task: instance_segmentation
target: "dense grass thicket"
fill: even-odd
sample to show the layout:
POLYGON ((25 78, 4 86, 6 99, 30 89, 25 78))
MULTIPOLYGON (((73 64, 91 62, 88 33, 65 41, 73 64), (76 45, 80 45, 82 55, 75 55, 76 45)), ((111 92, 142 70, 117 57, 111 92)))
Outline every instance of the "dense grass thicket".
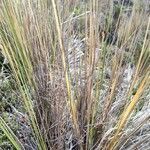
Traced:
POLYGON ((149 0, 0 0, 0 150, 95 150, 149 150, 150 146, 150 45, 150 4, 149 0))

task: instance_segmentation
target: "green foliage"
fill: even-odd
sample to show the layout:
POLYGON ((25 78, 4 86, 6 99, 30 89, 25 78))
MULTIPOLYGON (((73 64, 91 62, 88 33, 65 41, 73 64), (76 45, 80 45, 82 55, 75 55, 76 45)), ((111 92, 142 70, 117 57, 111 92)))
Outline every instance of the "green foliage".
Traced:
POLYGON ((11 76, 10 78, 9 76, 7 77, 4 73, 1 73, 0 80, 0 92, 1 90, 0 95, 0 112, 3 112, 4 110, 10 112, 11 112, 11 107, 10 105, 16 106, 18 104, 16 103, 20 104, 17 101, 18 98, 16 93, 13 91, 17 90, 14 88, 14 81, 11 76))

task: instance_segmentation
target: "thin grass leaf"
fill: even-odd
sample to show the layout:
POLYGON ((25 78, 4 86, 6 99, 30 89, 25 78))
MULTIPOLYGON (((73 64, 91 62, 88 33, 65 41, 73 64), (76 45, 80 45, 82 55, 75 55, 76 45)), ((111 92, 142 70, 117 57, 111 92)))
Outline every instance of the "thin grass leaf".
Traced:
POLYGON ((16 149, 19 150, 25 150, 24 146, 23 146, 19 140, 15 135, 13 132, 6 123, 3 119, 4 118, 0 117, 0 128, 11 142, 16 149))

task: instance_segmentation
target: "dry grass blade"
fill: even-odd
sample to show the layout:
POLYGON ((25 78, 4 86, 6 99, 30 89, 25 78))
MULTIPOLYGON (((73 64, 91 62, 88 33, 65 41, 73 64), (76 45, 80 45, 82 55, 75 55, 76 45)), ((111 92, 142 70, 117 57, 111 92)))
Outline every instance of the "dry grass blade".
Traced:
POLYGON ((60 47, 62 54, 62 61, 64 69, 66 83, 67 87, 68 99, 68 105, 70 108, 72 115, 73 123, 78 137, 80 137, 79 126, 78 127, 77 111, 76 105, 74 99, 73 101, 72 95, 70 81, 68 73, 68 69, 66 65, 65 54, 65 50, 63 45, 63 41, 61 27, 60 19, 58 15, 56 3, 54 0, 52 0, 52 3, 54 11, 55 18, 57 31, 58 35, 58 39, 60 47))
POLYGON ((150 72, 148 72, 142 81, 136 93, 131 100, 131 101, 128 106, 124 111, 121 116, 120 120, 118 122, 116 132, 110 142, 107 148, 113 150, 115 146, 118 141, 118 140, 121 135, 120 133, 123 129, 126 124, 126 121, 127 123, 129 117, 134 109, 134 108, 143 92, 145 88, 149 85, 150 79, 149 77, 150 73, 150 72))

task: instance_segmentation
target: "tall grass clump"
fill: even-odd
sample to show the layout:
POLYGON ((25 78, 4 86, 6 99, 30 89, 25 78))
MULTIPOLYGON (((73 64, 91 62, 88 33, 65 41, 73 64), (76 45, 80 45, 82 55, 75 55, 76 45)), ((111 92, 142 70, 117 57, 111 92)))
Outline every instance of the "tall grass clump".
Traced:
MULTIPOLYGON (((16 82, 17 89, 14 91, 19 93, 21 103, 24 109, 21 113, 26 116, 26 121, 29 125, 26 129, 32 132, 24 138, 28 140, 23 140, 16 134, 12 130, 1 113, 0 120, 0 130, 5 134, 12 144, 13 147, 18 150, 25 149, 30 149, 47 150, 51 149, 58 150, 64 149, 99 150, 110 150, 135 149, 148 150, 150 143, 150 132, 149 128, 150 112, 149 90, 150 82, 150 45, 149 38, 150 22, 148 1, 130 1, 121 0, 115 1, 103 0, 99 1, 95 0, 86 0, 82 1, 76 0, 32 0, 0 0, 0 47, 2 55, 6 58, 10 67, 10 73, 16 82)), ((19 113, 16 107, 12 106, 16 114, 19 113)))

